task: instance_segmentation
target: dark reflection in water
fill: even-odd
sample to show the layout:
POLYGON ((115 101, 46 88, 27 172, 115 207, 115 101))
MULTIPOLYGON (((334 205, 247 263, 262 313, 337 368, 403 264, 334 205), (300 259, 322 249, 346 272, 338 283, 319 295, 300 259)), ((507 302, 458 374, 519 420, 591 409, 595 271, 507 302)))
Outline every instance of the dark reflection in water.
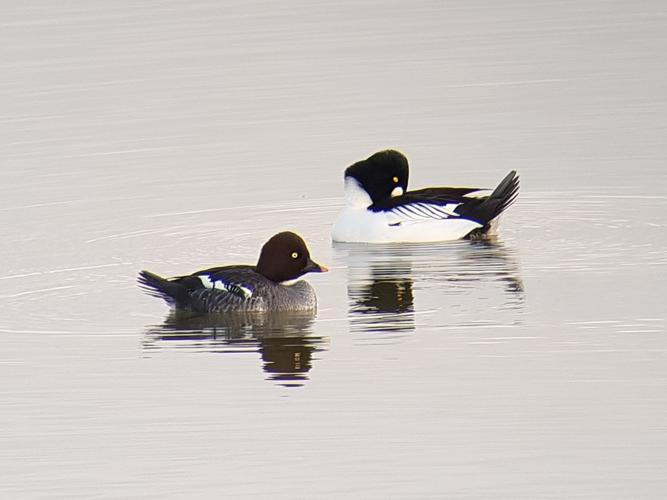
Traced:
POLYGON ((462 242, 460 250, 456 255, 460 263, 460 267, 453 267, 442 273, 449 282, 471 282, 490 281, 502 284, 505 292, 505 304, 511 306, 518 306, 523 303, 524 293, 524 286, 520 275, 518 262, 513 250, 509 249, 493 236, 482 239, 462 242))
MULTIPOLYGON (((376 274, 370 283, 364 284, 358 289, 352 287, 348 287, 348 294, 353 303, 351 307, 354 311, 362 314, 375 312, 386 313, 402 313, 413 312, 413 303, 412 280, 401 278, 390 278, 376 274)), ((372 269, 371 273, 377 273, 377 269, 372 269)))
POLYGON ((415 330, 412 269, 411 262, 403 258, 385 259, 387 254, 380 258, 372 252, 351 253, 348 263, 348 288, 349 314, 352 329, 356 330, 400 333, 415 330))
POLYGON ((151 326, 146 330, 143 345, 145 351, 175 348, 204 352, 223 353, 260 352, 264 371, 268 374, 268 379, 285 386, 301 386, 307 378, 314 359, 314 353, 324 349, 326 341, 323 337, 316 336, 313 332, 314 312, 276 313, 229 313, 222 315, 198 314, 172 310, 162 325, 151 326))
POLYGON ((523 302, 523 287, 514 253, 495 239, 434 244, 389 244, 385 245, 335 244, 335 260, 348 268, 348 286, 349 318, 352 331, 407 334, 415 330, 415 314, 430 309, 450 308, 458 312, 456 318, 448 317, 448 325, 472 323, 479 320, 480 315, 474 315, 482 307, 503 310, 520 308, 523 302))

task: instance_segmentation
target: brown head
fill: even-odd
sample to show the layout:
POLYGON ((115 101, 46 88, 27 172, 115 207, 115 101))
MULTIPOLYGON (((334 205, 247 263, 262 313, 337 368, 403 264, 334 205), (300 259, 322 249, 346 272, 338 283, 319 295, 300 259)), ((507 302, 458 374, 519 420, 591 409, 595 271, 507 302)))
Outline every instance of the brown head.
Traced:
POLYGON ((262 247, 256 268, 258 273, 275 282, 279 283, 296 279, 309 272, 327 272, 327 268, 316 263, 311 259, 307 246, 301 237, 292 232, 281 232, 270 238, 262 247))

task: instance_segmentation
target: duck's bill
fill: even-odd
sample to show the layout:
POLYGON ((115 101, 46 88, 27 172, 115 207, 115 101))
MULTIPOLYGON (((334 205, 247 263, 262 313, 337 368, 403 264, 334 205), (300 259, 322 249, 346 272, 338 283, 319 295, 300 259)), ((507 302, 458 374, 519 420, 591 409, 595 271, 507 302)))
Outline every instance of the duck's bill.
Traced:
POLYGON ((304 268, 304 272, 327 272, 328 268, 322 265, 316 263, 310 259, 309 258, 306 267, 304 268))

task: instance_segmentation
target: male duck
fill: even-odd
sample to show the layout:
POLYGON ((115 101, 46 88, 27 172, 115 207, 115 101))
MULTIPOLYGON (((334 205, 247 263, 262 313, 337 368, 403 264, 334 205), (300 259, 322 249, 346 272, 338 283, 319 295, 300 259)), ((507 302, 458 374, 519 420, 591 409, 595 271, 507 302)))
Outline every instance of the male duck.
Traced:
POLYGON ((332 240, 342 242, 388 243, 397 242, 431 242, 455 240, 484 234, 490 230, 493 222, 516 200, 519 188, 519 176, 512 170, 493 191, 476 188, 454 187, 436 187, 407 191, 409 171, 407 158, 400 152, 386 149, 348 167, 345 172, 345 206, 337 218, 332 233, 332 240))

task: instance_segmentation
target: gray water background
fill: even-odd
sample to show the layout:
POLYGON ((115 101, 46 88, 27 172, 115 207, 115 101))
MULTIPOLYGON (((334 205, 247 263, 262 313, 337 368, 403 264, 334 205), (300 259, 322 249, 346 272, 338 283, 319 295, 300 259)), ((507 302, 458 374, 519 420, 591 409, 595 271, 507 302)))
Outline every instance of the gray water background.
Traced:
POLYGON ((0 497, 20 498, 664 498, 667 482, 666 321, 667 109, 667 8, 662 1, 344 2, 84 1, 2 2, 0 22, 0 306, 0 497), (411 186, 448 185, 492 186, 513 168, 523 179, 520 198, 503 219, 498 242, 373 247, 330 244, 330 227, 342 201, 342 171, 347 165, 385 147, 399 148, 411 158, 411 186), (219 264, 253 262, 263 241, 284 228, 304 235, 315 259, 331 267, 329 274, 308 276, 321 302, 317 317, 248 325, 178 324, 160 301, 142 294, 134 283, 140 268, 172 276, 219 264))

